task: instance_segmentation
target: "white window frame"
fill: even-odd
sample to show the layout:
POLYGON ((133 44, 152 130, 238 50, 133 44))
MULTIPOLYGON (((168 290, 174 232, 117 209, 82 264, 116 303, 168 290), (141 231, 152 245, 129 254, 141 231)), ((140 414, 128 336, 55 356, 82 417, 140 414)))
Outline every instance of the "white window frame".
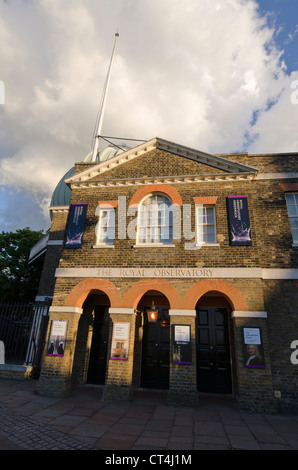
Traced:
POLYGON ((293 244, 291 245, 294 247, 298 247, 298 229, 294 228, 296 225, 298 228, 298 193, 287 193, 285 197, 286 197, 286 202, 287 206, 288 214, 291 230, 293 244), (296 234, 297 238, 293 238, 296 234))
POLYGON ((135 247, 174 247, 173 240, 173 228, 174 230, 173 217, 174 217, 172 200, 166 194, 155 192, 148 195, 140 202, 138 210, 137 228, 136 243, 135 247), (165 241, 161 238, 163 230, 168 230, 169 237, 168 242, 165 241), (168 210, 160 217, 160 209, 154 210, 158 207, 164 205, 161 209, 165 211, 167 206, 168 210), (161 203, 158 202, 158 196, 169 202, 169 204, 161 203), (154 239, 150 237, 150 233, 154 235, 154 239), (141 235, 145 231, 145 237, 141 235), (154 200, 151 202, 148 200, 154 200))
MULTIPOLYGON (((216 206, 212 204, 196 204, 195 209, 195 220, 196 246, 219 246, 217 239, 216 213, 216 206), (212 211, 213 222, 208 220, 208 216, 207 209, 212 211), (208 233, 214 235, 214 242, 207 241, 208 233)), ((210 218, 210 212, 209 215, 210 218)))
POLYGON ((112 248, 114 247, 115 233, 115 219, 116 221, 115 211, 114 207, 110 206, 111 207, 103 206, 98 205, 96 209, 95 215, 98 216, 98 222, 95 229, 96 237, 96 245, 92 248, 99 248, 103 247, 112 248), (106 236, 102 235, 106 234, 106 236))

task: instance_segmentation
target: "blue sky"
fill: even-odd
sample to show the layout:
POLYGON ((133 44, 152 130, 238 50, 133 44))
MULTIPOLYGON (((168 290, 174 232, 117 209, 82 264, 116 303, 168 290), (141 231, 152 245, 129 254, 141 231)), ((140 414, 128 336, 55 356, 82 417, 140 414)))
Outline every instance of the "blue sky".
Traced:
POLYGON ((298 70, 298 0, 260 0, 258 1, 260 12, 263 14, 268 16, 268 23, 274 27, 276 31, 274 38, 279 47, 284 51, 283 58, 285 61, 289 73, 298 70))
POLYGON ((0 81, 5 87, 5 103, 0 105, 0 231, 11 231, 28 226, 36 230, 49 228, 50 222, 48 207, 53 190, 63 175, 78 161, 82 161, 91 149, 93 133, 103 87, 117 29, 120 35, 116 51, 103 126, 103 134, 125 138, 150 139, 157 136, 210 153, 247 152, 251 153, 298 152, 297 116, 298 106, 293 100, 293 85, 298 78, 298 0, 179 0, 56 0, 0 0, 0 81))

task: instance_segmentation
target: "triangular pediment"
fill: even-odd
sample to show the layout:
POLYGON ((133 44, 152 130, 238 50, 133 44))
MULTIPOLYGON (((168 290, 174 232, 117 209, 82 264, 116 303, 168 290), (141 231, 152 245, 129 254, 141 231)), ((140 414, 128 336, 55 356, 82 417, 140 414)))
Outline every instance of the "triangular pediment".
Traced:
MULTIPOLYGON (((213 155, 199 150, 195 150, 160 138, 154 138, 132 149, 130 149, 106 161, 90 165, 87 169, 80 172, 65 180, 66 183, 71 186, 102 179, 112 178, 116 177, 115 170, 121 166, 129 163, 138 158, 141 166, 143 158, 148 154, 155 150, 162 151, 166 155, 172 154, 173 156, 180 157, 181 167, 180 175, 184 175, 187 173, 183 169, 183 162, 191 161, 197 163, 197 173, 202 173, 202 164, 204 168, 203 174, 217 174, 236 175, 255 174, 258 170, 222 157, 213 155)), ((139 177, 144 175, 137 175, 133 170, 129 172, 131 178, 135 176, 139 177)), ((162 176, 156 174, 151 176, 162 176)))

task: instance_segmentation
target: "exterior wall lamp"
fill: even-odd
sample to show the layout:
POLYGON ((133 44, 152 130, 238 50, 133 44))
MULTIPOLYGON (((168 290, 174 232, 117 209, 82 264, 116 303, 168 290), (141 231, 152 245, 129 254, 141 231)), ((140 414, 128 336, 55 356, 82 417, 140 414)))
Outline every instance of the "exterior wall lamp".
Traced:
POLYGON ((152 323, 156 323, 158 318, 158 310, 154 305, 154 301, 152 301, 152 305, 151 307, 147 309, 147 314, 148 322, 152 323))

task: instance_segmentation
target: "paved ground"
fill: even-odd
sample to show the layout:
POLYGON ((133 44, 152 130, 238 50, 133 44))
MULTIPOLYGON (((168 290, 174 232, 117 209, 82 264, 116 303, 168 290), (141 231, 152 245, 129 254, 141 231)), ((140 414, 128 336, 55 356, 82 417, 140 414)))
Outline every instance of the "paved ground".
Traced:
POLYGON ((298 450, 298 416, 266 415, 240 412, 232 399, 228 397, 211 398, 202 396, 198 408, 166 406, 166 393, 154 391, 138 391, 131 404, 112 404, 101 401, 102 391, 100 387, 86 385, 75 387, 71 397, 60 399, 39 396, 35 392, 36 382, 5 379, 0 378, 0 450, 131 450, 147 450, 163 452, 181 450, 186 454, 192 450, 231 450, 235 449, 256 450, 298 450))

